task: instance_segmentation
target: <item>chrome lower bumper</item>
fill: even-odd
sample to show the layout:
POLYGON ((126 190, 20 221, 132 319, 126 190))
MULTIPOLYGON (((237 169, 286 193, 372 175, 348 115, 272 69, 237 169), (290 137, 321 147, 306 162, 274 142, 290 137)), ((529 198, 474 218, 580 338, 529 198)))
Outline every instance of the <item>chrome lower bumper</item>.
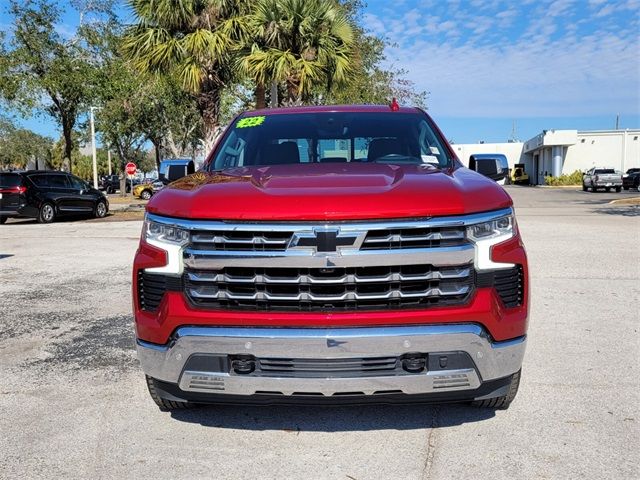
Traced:
POLYGON ((178 329, 174 338, 168 345, 160 346, 137 340, 138 357, 145 373, 153 378, 178 385, 182 391, 240 395, 253 395, 257 393, 273 393, 286 395, 303 394, 321 395, 399 393, 416 394, 477 389, 483 382, 507 377, 520 369, 526 345, 526 337, 503 342, 492 342, 484 330, 476 324, 452 324, 423 326, 342 328, 328 329, 185 327, 178 329), (266 357, 313 359, 339 359, 390 356, 400 356, 415 353, 466 352, 474 362, 475 368, 427 371, 415 374, 321 378, 238 375, 225 371, 184 370, 188 360, 194 354, 249 355, 259 358, 266 357))

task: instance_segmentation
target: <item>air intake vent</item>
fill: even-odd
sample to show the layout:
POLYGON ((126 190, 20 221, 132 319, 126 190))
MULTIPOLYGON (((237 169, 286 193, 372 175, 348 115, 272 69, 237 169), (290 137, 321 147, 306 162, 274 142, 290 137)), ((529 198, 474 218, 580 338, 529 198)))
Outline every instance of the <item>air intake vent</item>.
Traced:
POLYGON ((496 290, 506 307, 511 308, 519 306, 522 304, 524 297, 524 276, 522 266, 519 265, 511 269, 495 271, 494 276, 494 286, 496 290))
POLYGON ((137 276, 137 288, 140 307, 144 310, 153 311, 157 309, 161 302, 164 294, 167 290, 178 291, 182 291, 182 281, 181 277, 173 277, 157 274, 149 274, 140 269, 137 276))
POLYGON ((262 358, 258 360, 258 374, 262 376, 289 377, 320 377, 324 378, 339 377, 351 377, 355 376, 362 377, 370 376, 391 375, 396 374, 397 363, 397 357, 376 357, 372 358, 321 359, 294 359, 262 358))

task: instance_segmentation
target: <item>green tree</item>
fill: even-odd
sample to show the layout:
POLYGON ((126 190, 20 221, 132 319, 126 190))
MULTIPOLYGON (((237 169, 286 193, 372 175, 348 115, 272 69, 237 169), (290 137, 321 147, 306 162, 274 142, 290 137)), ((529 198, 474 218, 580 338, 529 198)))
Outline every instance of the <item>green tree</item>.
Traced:
POLYGON ((30 114, 35 108, 38 113, 43 112, 51 116, 61 127, 64 143, 64 158, 70 170, 72 167, 73 131, 80 112, 86 108, 91 90, 88 81, 92 74, 93 66, 80 41, 67 41, 56 31, 56 25, 60 19, 60 11, 54 2, 47 0, 30 0, 22 1, 10 0, 9 13, 13 18, 15 28, 8 44, 3 39, 0 54, 0 97, 25 114, 30 114))
POLYGON ((123 51, 139 71, 147 73, 160 73, 164 75, 175 75, 185 90, 193 94, 203 122, 203 135, 206 148, 210 149, 217 135, 220 122, 220 112, 221 94, 226 85, 234 81, 236 76, 233 66, 234 52, 245 39, 246 31, 245 19, 251 4, 250 0, 130 0, 130 5, 139 22, 129 30, 123 42, 123 51))
POLYGON ((7 168, 16 168, 25 169, 30 163, 39 168, 44 168, 50 163, 53 141, 49 138, 37 134, 30 130, 16 127, 9 121, 0 119, 0 167, 7 168))
POLYGON ((132 161, 138 154, 140 142, 150 141, 154 148, 156 167, 164 155, 181 156, 200 145, 202 134, 202 120, 197 109, 193 95, 183 90, 180 84, 174 76, 138 72, 121 54, 120 46, 123 41, 123 32, 121 26, 114 24, 107 24, 101 29, 95 29, 86 35, 88 44, 101 67, 97 73, 95 82, 97 103, 101 108, 98 113, 98 130, 105 141, 114 146, 122 162, 132 161))
POLYGON ((343 85, 350 76, 352 68, 354 33, 352 24, 341 7, 333 0, 260 0, 249 18, 249 24, 252 35, 251 42, 247 47, 240 62, 242 70, 255 81, 257 88, 256 102, 258 108, 264 107, 265 102, 264 87, 274 81, 286 85, 286 103, 293 104, 308 101, 314 88, 319 86, 327 91, 331 90, 334 85, 343 85))

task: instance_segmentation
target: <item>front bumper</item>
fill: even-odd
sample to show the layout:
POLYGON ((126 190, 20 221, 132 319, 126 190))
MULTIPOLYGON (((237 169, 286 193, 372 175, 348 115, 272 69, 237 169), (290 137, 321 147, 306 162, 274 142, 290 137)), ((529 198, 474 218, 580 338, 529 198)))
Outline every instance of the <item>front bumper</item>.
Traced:
POLYGON ((167 345, 159 345, 137 340, 138 357, 145 373, 161 382, 174 386, 172 398, 184 399, 194 395, 208 394, 217 397, 268 395, 285 397, 308 396, 322 397, 400 394, 412 395, 433 394, 480 391, 482 386, 507 377, 520 370, 526 345, 526 336, 502 342, 493 342, 483 328, 476 324, 465 324, 321 329, 303 328, 181 327, 167 345), (239 374, 229 367, 229 362, 219 360, 240 356, 257 360, 265 358, 292 359, 315 361, 343 361, 341 365, 379 357, 396 357, 400 363, 407 356, 421 355, 428 359, 423 370, 413 373, 399 369, 381 374, 362 372, 354 374, 322 375, 263 373, 239 374), (454 361, 448 367, 446 358, 465 358, 466 362, 454 361), (432 356, 437 357, 439 362, 431 362, 432 356))

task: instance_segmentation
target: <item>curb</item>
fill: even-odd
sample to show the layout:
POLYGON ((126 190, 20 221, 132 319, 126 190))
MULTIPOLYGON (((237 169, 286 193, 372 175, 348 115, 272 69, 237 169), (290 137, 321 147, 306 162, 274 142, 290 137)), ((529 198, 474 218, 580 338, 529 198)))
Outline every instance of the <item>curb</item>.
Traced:
POLYGON ((146 204, 109 204, 109 210, 115 212, 129 212, 144 211, 146 204))
POLYGON ((626 205, 640 205, 640 197, 632 197, 630 198, 618 199, 610 201, 609 204, 626 205))

